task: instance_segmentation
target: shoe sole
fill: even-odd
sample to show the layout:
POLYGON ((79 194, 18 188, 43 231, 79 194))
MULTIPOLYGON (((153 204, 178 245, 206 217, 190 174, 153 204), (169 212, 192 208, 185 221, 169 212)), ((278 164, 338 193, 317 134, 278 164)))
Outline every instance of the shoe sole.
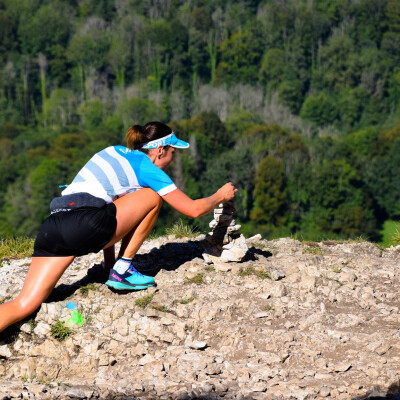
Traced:
POLYGON ((156 286, 154 282, 153 284, 141 285, 130 286, 119 282, 113 281, 108 280, 105 284, 108 286, 117 290, 139 290, 146 289, 150 287, 156 286))

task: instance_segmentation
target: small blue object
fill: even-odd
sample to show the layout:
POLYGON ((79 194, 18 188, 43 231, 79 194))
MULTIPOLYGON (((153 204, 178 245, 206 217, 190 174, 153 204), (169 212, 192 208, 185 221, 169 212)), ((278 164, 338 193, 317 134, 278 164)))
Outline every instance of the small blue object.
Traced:
POLYGON ((59 188, 63 188, 68 187, 68 185, 59 185, 59 188))
POLYGON ((66 308, 70 310, 75 310, 76 308, 76 304, 72 302, 68 302, 66 305, 66 308))

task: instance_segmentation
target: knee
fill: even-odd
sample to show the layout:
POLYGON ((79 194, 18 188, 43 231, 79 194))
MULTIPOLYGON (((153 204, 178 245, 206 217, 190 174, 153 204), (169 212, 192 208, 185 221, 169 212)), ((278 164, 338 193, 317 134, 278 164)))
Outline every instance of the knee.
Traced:
POLYGON ((23 297, 19 296, 14 300, 12 302, 13 304, 16 317, 20 320, 28 316, 38 309, 41 304, 36 302, 31 299, 27 299, 23 297))

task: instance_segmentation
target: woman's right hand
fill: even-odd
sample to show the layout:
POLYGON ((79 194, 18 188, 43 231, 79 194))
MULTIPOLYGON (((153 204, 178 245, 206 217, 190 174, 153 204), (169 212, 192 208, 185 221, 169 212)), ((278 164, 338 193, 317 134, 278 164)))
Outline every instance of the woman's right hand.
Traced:
POLYGON ((218 190, 217 192, 222 198, 221 202, 225 202, 233 199, 237 191, 238 191, 230 181, 229 183, 227 183, 218 190))

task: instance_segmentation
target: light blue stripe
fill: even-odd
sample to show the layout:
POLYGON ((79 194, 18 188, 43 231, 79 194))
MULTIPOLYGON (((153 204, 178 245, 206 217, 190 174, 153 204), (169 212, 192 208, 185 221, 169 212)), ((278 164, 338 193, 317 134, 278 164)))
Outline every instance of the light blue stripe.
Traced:
POLYGON ((97 179, 103 187, 104 189, 111 198, 115 195, 113 187, 104 171, 92 161, 90 159, 85 166, 97 179))
POLYGON ((85 182, 85 179, 79 174, 74 178, 73 183, 85 182))
POLYGON ((122 187, 129 187, 129 181, 123 168, 120 163, 117 159, 113 157, 104 150, 100 152, 99 151, 98 155, 110 164, 115 172, 118 178, 119 182, 122 187))

